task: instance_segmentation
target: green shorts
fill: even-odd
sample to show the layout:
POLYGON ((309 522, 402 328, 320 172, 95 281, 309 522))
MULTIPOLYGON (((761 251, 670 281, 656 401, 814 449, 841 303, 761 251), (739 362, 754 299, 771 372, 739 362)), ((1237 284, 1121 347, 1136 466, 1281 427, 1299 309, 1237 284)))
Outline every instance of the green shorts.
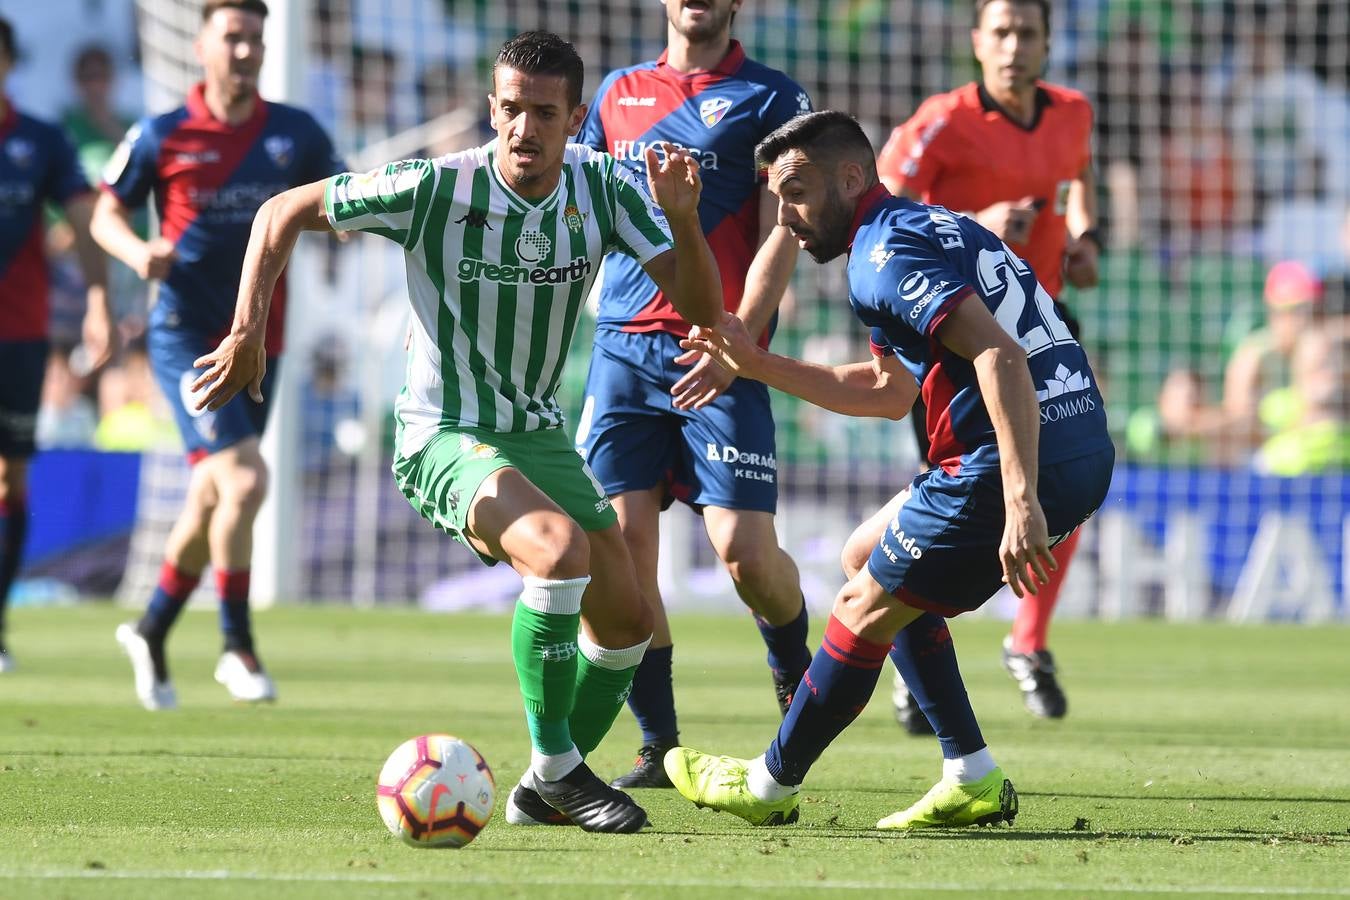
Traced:
MULTIPOLYGON (((396 455, 393 470, 398 486, 418 514, 474 550, 466 535, 469 510, 483 482, 500 468, 515 467, 586 531, 599 531, 617 523, 617 516, 606 494, 561 428, 521 433, 502 433, 472 429, 440 432, 411 457, 396 455)), ((479 554, 490 566, 498 561, 479 554)))

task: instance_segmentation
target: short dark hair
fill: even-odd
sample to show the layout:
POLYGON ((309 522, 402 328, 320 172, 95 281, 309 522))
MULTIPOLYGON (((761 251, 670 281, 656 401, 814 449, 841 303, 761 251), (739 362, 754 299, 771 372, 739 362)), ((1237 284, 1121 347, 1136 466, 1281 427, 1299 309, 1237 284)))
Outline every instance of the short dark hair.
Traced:
POLYGON ((520 34, 505 43, 497 55, 492 68, 495 86, 495 73, 499 67, 508 67, 526 74, 560 76, 566 80, 569 103, 573 109, 581 103, 584 80, 584 63, 572 45, 557 35, 546 31, 529 31, 520 34))
POLYGON ((264 0, 206 0, 202 9, 202 22, 205 23, 209 21, 216 11, 223 9, 233 9, 256 14, 265 19, 269 15, 269 10, 264 0))
POLYGON ((16 57, 16 48, 13 28, 10 22, 4 17, 0 17, 0 48, 11 61, 15 61, 16 57))
MULTIPOLYGON (((1007 0, 1013 5, 1035 5, 1040 9, 1046 34, 1049 35, 1051 26, 1051 9, 1050 0, 1007 0)), ((984 12, 987 7, 998 0, 975 0, 973 26, 978 29, 984 12)))
POLYGON ((844 157, 861 163, 872 172, 875 167, 875 151, 859 123, 850 115, 842 111, 822 110, 795 117, 769 134, 757 145, 755 153, 757 165, 761 168, 769 167, 785 153, 795 149, 820 162, 834 162, 844 157))

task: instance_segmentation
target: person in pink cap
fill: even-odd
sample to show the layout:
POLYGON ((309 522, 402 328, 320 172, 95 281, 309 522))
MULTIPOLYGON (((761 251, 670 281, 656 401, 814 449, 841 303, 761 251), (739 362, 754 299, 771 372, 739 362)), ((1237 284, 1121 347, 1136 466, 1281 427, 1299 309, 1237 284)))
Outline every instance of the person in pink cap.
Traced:
POLYGON ((1248 335, 1236 348, 1225 369, 1220 401, 1216 405, 1207 401, 1204 381, 1192 369, 1173 371, 1164 382, 1159 399, 1159 409, 1164 430, 1169 437, 1212 441, 1218 463, 1244 460, 1268 435, 1264 435, 1259 414, 1262 397, 1292 384, 1291 365, 1299 339, 1318 319, 1323 292, 1322 282, 1305 264, 1295 261, 1282 261, 1273 266, 1267 275, 1264 291, 1267 324, 1248 335))

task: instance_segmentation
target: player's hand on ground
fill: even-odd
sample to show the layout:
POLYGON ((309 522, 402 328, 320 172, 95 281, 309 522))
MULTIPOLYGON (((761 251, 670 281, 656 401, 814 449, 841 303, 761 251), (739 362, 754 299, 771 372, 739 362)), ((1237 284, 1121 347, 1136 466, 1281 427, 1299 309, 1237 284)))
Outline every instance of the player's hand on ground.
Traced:
POLYGON ((81 338, 89 371, 97 371, 110 361, 117 347, 117 330, 105 300, 93 295, 95 291, 104 291, 101 287, 91 287, 87 308, 82 324, 82 333, 81 338))
POLYGON ((976 220, 1002 240, 1014 244, 1023 244, 1028 240, 1040 206, 1034 197, 1027 196, 1017 201, 1006 201, 993 204, 977 213, 976 220))
POLYGON ((1005 528, 999 551, 1004 581, 1020 599, 1025 593, 1038 594, 1038 584, 1048 583, 1050 573, 1059 567, 1050 550, 1047 525, 1042 508, 1034 497, 1026 498, 1010 498, 1006 500, 1005 528))
POLYGON ((262 340, 245 340, 232 333, 225 337, 215 350, 197 359, 193 367, 206 370, 192 383, 191 392, 196 398, 194 405, 196 410, 217 410, 245 388, 254 402, 263 403, 262 383, 266 370, 265 346, 262 340))
POLYGON ((708 354, 695 350, 689 350, 673 359, 676 364, 690 366, 690 370, 672 386, 673 404, 679 410, 695 410, 703 408, 723 393, 734 382, 736 375, 729 371, 708 354))
POLYGON ((749 335, 740 319, 729 313, 723 313, 718 325, 711 329, 694 325, 688 337, 679 343, 684 350, 699 351, 711 357, 731 374, 738 375, 747 374, 747 369, 760 350, 749 335))
POLYGON ((158 279, 162 280, 166 277, 177 258, 174 243, 162 237, 156 237, 144 242, 141 257, 134 267, 137 274, 142 280, 158 279))
POLYGON ((1099 280, 1098 267, 1099 252, 1096 242, 1091 239, 1075 238, 1070 237, 1066 245, 1064 260, 1064 273, 1066 281, 1076 288, 1084 289, 1096 286, 1099 280))
POLYGON ((678 219, 684 217, 697 215, 701 188, 701 179, 698 161, 688 153, 667 142, 658 142, 663 151, 659 154, 654 146, 648 146, 645 152, 649 187, 654 200, 668 218, 678 219))

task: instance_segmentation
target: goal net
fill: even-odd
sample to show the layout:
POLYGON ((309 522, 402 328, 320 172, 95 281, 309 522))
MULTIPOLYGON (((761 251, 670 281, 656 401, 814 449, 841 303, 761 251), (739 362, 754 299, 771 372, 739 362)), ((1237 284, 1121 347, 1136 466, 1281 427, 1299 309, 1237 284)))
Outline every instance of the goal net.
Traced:
MULTIPOLYGON (((1127 0, 1055 5, 1047 79, 1083 90, 1096 108, 1095 159, 1105 243, 1099 287, 1062 296, 1083 322, 1084 340, 1106 396, 1120 460, 1111 499, 1088 528, 1062 605, 1079 614, 1322 618, 1342 615, 1350 526, 1346 519, 1346 257, 1350 234, 1350 5, 1329 0, 1127 0), (1234 358, 1260 342, 1270 373, 1246 433, 1203 434, 1200 416, 1218 411, 1234 358), (1294 261, 1321 281, 1294 350, 1275 349, 1267 277, 1275 265, 1294 261)), ((512 573, 482 568, 467 551, 417 519, 390 479, 392 399, 402 378, 406 303, 399 249, 364 236, 342 247, 312 240, 295 264, 295 308, 303 310, 284 369, 292 387, 282 411, 296 431, 277 451, 273 483, 288 493, 273 521, 274 589, 287 599, 459 607, 509 602, 519 584, 512 573)), ((485 141, 489 67, 500 43, 522 30, 546 27, 572 40, 586 62, 588 94, 608 69, 656 57, 664 49, 665 17, 656 0, 284 0, 282 29, 269 31, 269 65, 289 71, 270 95, 308 107, 332 133, 353 169, 403 156, 440 153, 485 141)), ((810 91, 816 107, 849 110, 879 146, 924 98, 978 77, 970 49, 971 3, 934 0, 761 0, 739 10, 733 31, 752 57, 787 72, 810 91)), ((781 540, 802 567, 806 595, 815 607, 828 604, 841 579, 837 554, 854 523, 887 499, 918 470, 908 425, 840 417, 776 395, 781 540)), ((848 311, 842 265, 815 266, 803 256, 774 341, 778 351, 830 363, 866 358, 866 335, 848 311)), ((190 43, 199 7, 191 0, 139 0, 144 70, 155 103, 173 102, 197 76, 190 43)), ((735 597, 694 516, 677 509, 663 519, 662 581, 673 605, 733 607, 735 597)), ((578 339, 563 388, 570 410, 578 409, 590 342, 578 339)))

